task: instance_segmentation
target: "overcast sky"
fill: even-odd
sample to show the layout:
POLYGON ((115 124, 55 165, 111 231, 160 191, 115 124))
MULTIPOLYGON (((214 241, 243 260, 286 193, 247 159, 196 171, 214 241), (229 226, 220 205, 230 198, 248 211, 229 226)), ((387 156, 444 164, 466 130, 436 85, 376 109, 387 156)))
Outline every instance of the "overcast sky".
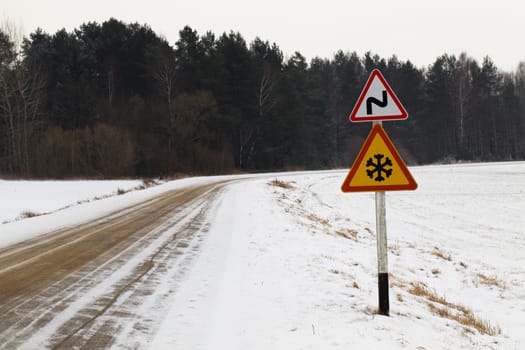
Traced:
POLYGON ((484 56, 489 55, 499 68, 509 72, 514 71, 520 61, 525 61, 525 0, 443 0, 437 1, 415 0, 262 0, 258 1, 240 0, 101 0, 78 1, 71 0, 1 0, 0 15, 22 27, 26 35, 40 27, 51 34, 62 28, 69 31, 88 21, 102 22, 112 17, 128 22, 148 23, 156 33, 164 35, 172 45, 178 39, 178 31, 187 25, 197 30, 201 34, 209 30, 218 35, 230 30, 239 31, 248 42, 252 41, 256 36, 277 44, 287 57, 298 51, 309 59, 316 56, 330 59, 339 48, 346 52, 356 51, 360 56, 369 50, 386 58, 394 54, 403 60, 411 60, 417 67, 426 67, 434 61, 437 56, 446 53, 458 55, 464 51, 480 62, 484 56))

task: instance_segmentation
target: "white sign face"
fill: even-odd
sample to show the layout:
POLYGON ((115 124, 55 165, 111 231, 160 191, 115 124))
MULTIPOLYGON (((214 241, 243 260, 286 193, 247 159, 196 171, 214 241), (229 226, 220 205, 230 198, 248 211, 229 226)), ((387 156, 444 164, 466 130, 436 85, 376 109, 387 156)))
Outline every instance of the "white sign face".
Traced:
POLYGON ((391 88, 378 69, 374 69, 371 74, 350 116, 350 121, 355 122, 391 120, 402 120, 407 118, 408 114, 391 88))

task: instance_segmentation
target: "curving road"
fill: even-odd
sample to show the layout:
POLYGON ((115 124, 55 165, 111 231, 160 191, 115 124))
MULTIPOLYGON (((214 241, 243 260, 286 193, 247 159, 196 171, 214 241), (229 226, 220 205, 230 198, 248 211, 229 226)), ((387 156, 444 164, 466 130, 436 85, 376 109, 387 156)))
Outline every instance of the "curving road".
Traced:
POLYGON ((124 343, 131 348, 138 347, 153 336, 161 321, 167 301, 176 290, 189 263, 194 258, 207 230, 209 211, 228 181, 221 181, 198 187, 190 187, 169 192, 143 203, 129 207, 87 224, 46 235, 42 237, 0 250, 0 349, 69 349, 76 348, 101 349, 124 343), (151 310, 157 310, 157 318, 151 320, 151 310))

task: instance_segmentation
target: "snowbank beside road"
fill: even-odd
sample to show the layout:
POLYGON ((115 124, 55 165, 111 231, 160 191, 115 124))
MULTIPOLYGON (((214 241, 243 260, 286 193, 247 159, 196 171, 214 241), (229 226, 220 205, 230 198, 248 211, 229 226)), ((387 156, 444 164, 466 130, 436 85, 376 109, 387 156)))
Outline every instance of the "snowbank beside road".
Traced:
POLYGON ((138 186, 143 182, 138 180, 120 181, 18 181, 0 180, 0 192, 2 200, 0 202, 0 223, 14 221, 24 216, 24 212, 39 215, 49 213, 66 207, 75 205, 79 203, 115 195, 120 191, 128 191, 138 186))

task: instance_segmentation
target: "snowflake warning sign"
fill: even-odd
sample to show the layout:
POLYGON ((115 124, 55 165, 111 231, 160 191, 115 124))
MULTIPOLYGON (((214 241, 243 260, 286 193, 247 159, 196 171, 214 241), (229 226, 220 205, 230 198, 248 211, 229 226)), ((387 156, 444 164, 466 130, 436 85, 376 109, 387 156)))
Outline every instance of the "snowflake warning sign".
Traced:
POLYGON ((415 190, 418 186, 392 142, 380 124, 378 124, 373 127, 341 187, 343 192, 387 191, 398 190, 415 190))

